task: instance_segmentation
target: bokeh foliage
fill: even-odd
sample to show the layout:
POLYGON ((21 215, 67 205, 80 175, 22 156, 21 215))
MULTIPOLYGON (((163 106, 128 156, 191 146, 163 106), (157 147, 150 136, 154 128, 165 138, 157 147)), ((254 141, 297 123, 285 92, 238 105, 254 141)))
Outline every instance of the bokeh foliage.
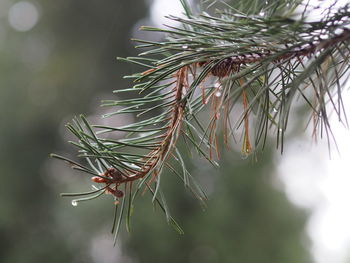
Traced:
POLYGON ((57 222, 65 219, 56 216, 61 214, 59 192, 63 190, 55 188, 61 180, 51 180, 52 176, 48 172, 61 176, 60 171, 48 169, 48 154, 55 149, 59 151, 65 148, 62 138, 63 120, 78 112, 92 112, 92 106, 99 104, 97 97, 123 83, 120 79, 129 71, 130 67, 115 63, 115 57, 119 55, 133 55, 133 50, 130 45, 131 30, 136 21, 146 15, 146 7, 144 1, 106 1, 102 3, 95 1, 74 1, 66 0, 58 1, 45 0, 37 2, 41 15, 39 22, 30 32, 17 32, 10 27, 7 18, 7 10, 18 1, 1 1, 2 14, 0 25, 2 30, 0 52, 0 63, 1 81, 0 101, 1 109, 0 118, 2 125, 0 133, 0 161, 2 183, 0 187, 0 246, 0 262, 69 262, 89 262, 89 256, 80 257, 81 252, 86 248, 86 244, 76 244, 61 227, 74 225, 71 221, 57 222), (133 8, 135 4, 140 8, 133 8))

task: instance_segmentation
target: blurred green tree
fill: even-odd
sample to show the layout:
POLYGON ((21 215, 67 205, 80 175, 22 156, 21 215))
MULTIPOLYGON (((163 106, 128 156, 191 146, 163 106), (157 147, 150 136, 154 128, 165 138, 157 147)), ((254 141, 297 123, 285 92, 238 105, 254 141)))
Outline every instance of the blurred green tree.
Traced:
MULTIPOLYGON (((117 55, 132 55, 134 51, 129 44, 133 25, 147 14, 146 4, 143 0, 129 1, 74 1, 64 0, 60 1, 40 0, 33 2, 20 2, 12 1, 0 1, 0 63, 1 81, 0 100, 0 118, 2 125, 0 133, 0 163, 2 178, 0 189, 0 262, 92 262, 86 250, 89 243, 77 244, 63 228, 75 223, 58 221, 61 215, 57 184, 62 184, 62 180, 53 180, 48 171, 54 172, 48 168, 48 153, 67 148, 62 145, 62 120, 77 112, 91 112, 98 99, 104 93, 123 84, 121 77, 129 72, 130 67, 114 62, 117 55), (9 22, 14 5, 23 3, 30 3, 35 6, 40 17, 36 26, 28 32, 17 31, 9 22), (133 8, 135 4, 140 8, 133 8)), ((31 10, 24 9, 29 5, 21 5, 21 10, 16 9, 22 16, 13 18, 25 22, 31 10)))

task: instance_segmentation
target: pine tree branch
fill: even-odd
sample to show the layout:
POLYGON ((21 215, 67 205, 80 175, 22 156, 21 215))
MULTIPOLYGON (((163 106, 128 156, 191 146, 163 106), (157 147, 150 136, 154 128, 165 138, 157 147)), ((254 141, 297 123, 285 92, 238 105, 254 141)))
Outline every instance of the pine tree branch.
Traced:
POLYGON ((130 230, 130 218, 134 200, 139 193, 148 189, 153 197, 153 202, 158 203, 166 214, 169 223, 180 229, 169 214, 160 185, 162 169, 167 168, 174 172, 201 202, 206 199, 205 194, 189 174, 176 145, 182 136, 186 144, 192 144, 198 152, 216 166, 215 157, 220 158, 218 134, 222 128, 225 145, 229 146, 229 138, 235 134, 237 129, 242 130, 242 153, 247 155, 266 144, 269 130, 276 128, 277 145, 282 150, 290 113, 296 102, 296 97, 300 96, 310 108, 315 135, 319 128, 329 139, 333 137, 328 117, 330 110, 335 112, 340 120, 348 125, 341 94, 349 75, 350 4, 336 10, 331 7, 320 21, 308 22, 306 6, 300 16, 295 16, 297 1, 290 7, 285 3, 261 5, 260 1, 251 1, 260 9, 251 9, 243 5, 238 9, 229 6, 215 16, 207 14, 194 15, 187 4, 182 0, 188 18, 168 17, 181 26, 161 28, 141 27, 147 31, 165 33, 167 39, 157 42, 136 40, 143 51, 140 56, 122 59, 145 68, 142 72, 126 77, 134 80, 135 86, 114 93, 138 92, 141 97, 116 101, 105 101, 104 106, 119 107, 105 117, 128 113, 137 114, 138 121, 121 127, 95 125, 91 126, 83 115, 67 126, 79 141, 74 143, 89 167, 77 163, 61 156, 53 156, 68 162, 75 168, 93 176, 91 181, 104 186, 89 193, 73 194, 73 196, 90 195, 94 198, 105 192, 113 196, 117 205, 121 198, 123 203, 118 220, 113 220, 119 227, 122 216, 126 215, 127 226, 130 230), (105 135, 121 131, 129 133, 124 139, 115 140, 105 135), (206 107, 209 111, 206 122, 200 122, 198 116, 206 107), (182 176, 170 163, 171 158, 182 167, 182 176), (238 107, 242 114, 237 117, 230 113, 238 107), (127 214, 123 212, 126 197, 129 201, 127 214))

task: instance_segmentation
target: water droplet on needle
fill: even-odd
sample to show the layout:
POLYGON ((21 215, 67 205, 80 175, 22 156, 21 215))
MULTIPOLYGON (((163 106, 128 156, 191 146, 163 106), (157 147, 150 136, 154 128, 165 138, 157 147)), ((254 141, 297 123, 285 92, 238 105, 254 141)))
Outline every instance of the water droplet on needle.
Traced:
POLYGON ((246 159, 249 157, 249 154, 245 152, 242 152, 241 155, 241 159, 245 160, 246 159))
POLYGON ((215 94, 216 97, 221 97, 222 93, 221 91, 216 91, 215 94))

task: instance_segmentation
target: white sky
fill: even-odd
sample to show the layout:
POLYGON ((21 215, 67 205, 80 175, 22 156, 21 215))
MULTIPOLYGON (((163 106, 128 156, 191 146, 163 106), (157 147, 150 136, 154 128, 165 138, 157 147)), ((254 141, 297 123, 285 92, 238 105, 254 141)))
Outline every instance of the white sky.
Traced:
POLYGON ((171 20, 165 18, 165 16, 170 15, 181 16, 183 11, 182 6, 179 0, 154 0, 151 10, 151 18, 153 23, 158 26, 162 26, 164 24, 168 24, 168 26, 171 22, 171 20))
MULTIPOLYGON (((307 228, 307 232, 310 236, 313 242, 312 252, 318 263, 346 263, 350 258, 350 218, 350 131, 339 124, 338 120, 334 117, 331 122, 335 136, 337 140, 340 154, 335 149, 331 150, 331 158, 329 158, 327 145, 325 140, 320 142, 316 145, 311 145, 311 137, 292 141, 286 144, 287 152, 281 157, 277 157, 279 162, 278 171, 279 176, 285 184, 286 193, 291 201, 300 206, 312 209, 312 213, 307 228)), ((344 98, 349 98, 350 94, 347 90, 343 95, 345 105, 349 105, 349 101, 344 98)))

